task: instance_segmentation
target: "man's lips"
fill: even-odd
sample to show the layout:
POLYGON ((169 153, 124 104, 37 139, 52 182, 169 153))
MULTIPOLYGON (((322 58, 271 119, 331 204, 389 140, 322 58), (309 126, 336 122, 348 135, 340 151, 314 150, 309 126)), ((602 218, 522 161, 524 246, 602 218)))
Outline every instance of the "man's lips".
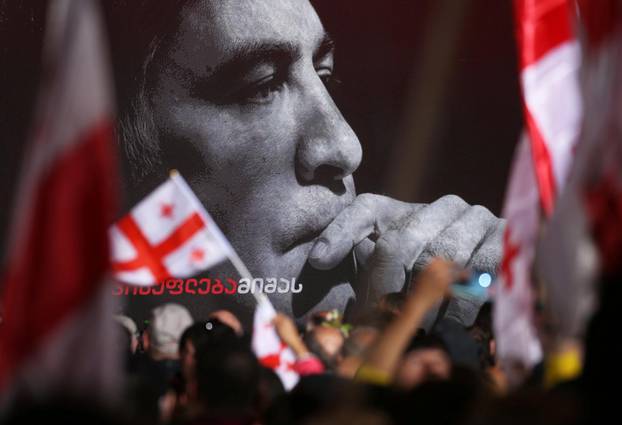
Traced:
POLYGON ((300 246, 304 246, 308 245, 310 250, 313 242, 318 238, 339 213, 342 210, 335 208, 328 214, 312 216, 298 224, 297 228, 292 231, 289 238, 285 238, 286 242, 285 247, 286 245, 285 253, 300 246))
POLYGON ((315 241, 320 235, 324 229, 319 229, 321 230, 311 230, 301 236, 297 243, 297 245, 303 245, 310 242, 315 242, 315 241))
POLYGON ((292 242, 287 246, 286 251, 289 251, 295 248, 315 241, 319 236, 322 232, 326 226, 322 227, 324 228, 318 229, 310 229, 304 232, 292 242))
POLYGON ((298 214, 289 217, 289 225, 284 226, 285 231, 282 233, 281 244, 284 253, 301 246, 310 246, 310 242, 314 242, 322 233, 346 207, 352 203, 355 197, 350 193, 344 196, 335 197, 332 193, 327 196, 327 189, 320 191, 321 196, 317 196, 310 199, 306 199, 301 204, 307 207, 300 206, 295 209, 298 214))

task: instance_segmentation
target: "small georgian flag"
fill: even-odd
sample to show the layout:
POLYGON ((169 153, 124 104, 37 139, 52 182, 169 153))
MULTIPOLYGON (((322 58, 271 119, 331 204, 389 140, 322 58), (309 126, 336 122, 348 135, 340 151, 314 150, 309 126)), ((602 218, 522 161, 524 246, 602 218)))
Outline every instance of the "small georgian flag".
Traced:
POLYGON ((255 309, 252 340, 251 345, 259 361, 263 366, 274 370, 281 380, 285 389, 289 392, 298 382, 300 377, 294 367, 296 360, 295 354, 289 346, 282 342, 278 335, 274 326, 273 321, 276 316, 276 311, 265 294, 262 294, 257 297, 257 304, 255 309))
POLYGON ((182 177, 174 170, 170 178, 137 205, 126 215, 111 227, 110 234, 112 249, 112 265, 117 279, 126 283, 144 286, 156 284, 170 277, 180 278, 193 276, 229 258, 233 250, 230 244, 182 177))

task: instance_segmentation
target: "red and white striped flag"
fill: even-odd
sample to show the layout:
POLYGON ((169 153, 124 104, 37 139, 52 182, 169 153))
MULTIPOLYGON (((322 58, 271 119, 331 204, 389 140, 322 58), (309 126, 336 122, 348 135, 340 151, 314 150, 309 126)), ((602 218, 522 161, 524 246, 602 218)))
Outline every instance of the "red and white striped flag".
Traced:
POLYGON ((504 253, 498 278, 498 284, 495 291, 494 314, 494 326, 497 343, 497 354, 503 365, 509 369, 516 364, 531 367, 541 359, 542 352, 534 322, 533 312, 534 296, 532 289, 531 272, 540 219, 540 206, 529 140, 527 136, 523 136, 515 153, 503 215, 508 219, 504 235, 504 253))
POLYGON ((182 177, 177 172, 173 172, 170 178, 136 206, 125 216, 112 226, 110 232, 112 245, 113 267, 117 279, 123 282, 139 285, 152 285, 171 277, 181 278, 193 276, 235 255, 232 247, 182 177))
POLYGON ((622 39, 622 2, 618 0, 583 1, 579 2, 582 29, 585 36, 581 84, 585 110, 579 145, 568 184, 559 201, 559 207, 553 215, 539 246, 538 272, 546 282, 550 300, 547 304, 548 314, 553 317, 557 335, 569 338, 581 338, 584 334, 587 322, 596 306, 597 290, 596 283, 600 276, 613 274, 622 270, 622 39))
POLYGON ((551 214, 555 205, 556 195, 562 190, 574 156, 573 152, 578 136, 582 111, 582 104, 578 82, 578 71, 581 64, 581 52, 579 43, 574 36, 573 23, 575 19, 574 0, 515 0, 515 10, 519 53, 520 73, 526 125, 530 140, 537 185, 543 209, 547 216, 551 214))
POLYGON ((44 51, 42 88, 38 101, 32 137, 27 148, 18 189, 1 291, 4 315, 0 333, 0 398, 6 402, 18 393, 45 395, 59 391, 105 397, 117 392, 118 365, 115 326, 111 318, 114 311, 106 278, 109 271, 108 228, 115 215, 117 203, 117 172, 114 135, 112 90, 102 24, 96 2, 89 0, 55 0, 49 4, 44 51))
POLYGON ((520 143, 516 153, 505 202, 503 215, 508 219, 504 237, 504 253, 495 300, 494 326, 498 343, 498 354, 502 362, 508 366, 515 363, 530 368, 541 359, 542 353, 533 317, 535 299, 531 277, 535 247, 542 219, 542 210, 548 217, 554 209, 557 194, 564 186, 576 143, 582 110, 578 81, 578 71, 580 64, 580 47, 573 34, 574 9, 572 0, 515 0, 515 13, 520 61, 520 67, 527 135, 520 143))
POLYGON ((268 299, 263 293, 256 297, 257 303, 254 315, 254 319, 252 341, 252 348, 262 365, 274 370, 281 380, 286 390, 291 390, 298 382, 300 378, 298 373, 294 370, 294 366, 296 359, 295 355, 291 348, 281 341, 272 322, 276 316, 276 312, 268 299))

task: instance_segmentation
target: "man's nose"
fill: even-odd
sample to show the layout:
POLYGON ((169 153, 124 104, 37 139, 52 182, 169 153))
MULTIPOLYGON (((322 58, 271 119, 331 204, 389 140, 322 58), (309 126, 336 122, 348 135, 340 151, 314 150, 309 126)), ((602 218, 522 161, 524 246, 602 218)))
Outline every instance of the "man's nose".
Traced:
POLYGON ((341 114, 321 80, 315 76, 315 83, 313 89, 308 91, 302 103, 300 139, 297 147, 296 170, 298 176, 304 183, 311 183, 329 180, 340 180, 352 174, 359 167, 362 157, 362 149, 357 136, 341 114))

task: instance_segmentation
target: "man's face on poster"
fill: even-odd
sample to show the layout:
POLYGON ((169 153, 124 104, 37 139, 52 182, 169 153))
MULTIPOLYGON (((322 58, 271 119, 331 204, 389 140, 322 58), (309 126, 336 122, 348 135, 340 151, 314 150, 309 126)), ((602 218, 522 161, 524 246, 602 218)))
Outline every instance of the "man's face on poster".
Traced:
MULTIPOLYGON (((299 278, 304 268, 316 237, 356 197, 352 174, 360 164, 362 152, 358 139, 331 98, 328 88, 334 68, 333 45, 308 0, 202 0, 189 2, 181 11, 175 33, 162 43, 149 72, 148 102, 160 143, 168 164, 179 168, 208 210, 214 216, 254 276, 266 278, 299 278)), ((277 309, 299 316, 318 303, 323 308, 344 308, 353 291, 338 272, 315 273, 314 281, 307 280, 302 295, 313 294, 311 303, 292 308, 291 293, 274 300, 277 309)))

